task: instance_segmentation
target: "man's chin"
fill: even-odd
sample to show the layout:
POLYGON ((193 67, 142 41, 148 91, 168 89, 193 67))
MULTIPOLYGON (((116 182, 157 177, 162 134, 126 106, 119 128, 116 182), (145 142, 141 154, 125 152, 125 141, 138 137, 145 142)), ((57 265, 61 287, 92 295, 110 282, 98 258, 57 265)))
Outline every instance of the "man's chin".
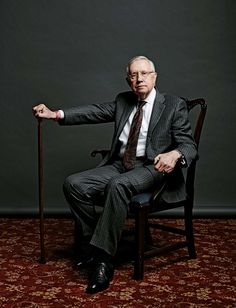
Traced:
POLYGON ((141 90, 141 89, 137 91, 136 90, 136 95, 137 93, 138 97, 142 98, 142 99, 147 97, 147 91, 143 90, 145 89, 141 90))

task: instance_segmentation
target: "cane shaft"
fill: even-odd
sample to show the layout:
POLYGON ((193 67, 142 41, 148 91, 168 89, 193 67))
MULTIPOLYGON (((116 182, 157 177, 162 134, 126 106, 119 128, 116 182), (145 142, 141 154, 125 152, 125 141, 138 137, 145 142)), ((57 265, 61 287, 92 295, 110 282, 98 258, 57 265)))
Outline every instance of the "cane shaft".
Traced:
POLYGON ((44 167, 43 150, 43 146, 42 125, 42 120, 38 118, 38 170, 39 198, 39 206, 40 226, 40 253, 41 251, 40 262, 42 263, 46 263, 45 251, 44 238, 44 167))

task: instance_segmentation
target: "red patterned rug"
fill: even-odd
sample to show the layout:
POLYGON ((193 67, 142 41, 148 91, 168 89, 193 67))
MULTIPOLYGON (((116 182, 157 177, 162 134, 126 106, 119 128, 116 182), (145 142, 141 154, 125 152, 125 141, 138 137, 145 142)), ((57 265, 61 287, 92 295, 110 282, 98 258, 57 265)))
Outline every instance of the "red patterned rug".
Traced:
MULTIPOLYGON (((194 224, 197 254, 197 259, 189 260, 185 249, 170 253, 163 257, 148 259, 145 263, 145 276, 143 281, 132 280, 133 268, 132 262, 121 263, 117 266, 114 277, 109 289, 95 295, 89 295, 84 292, 87 285, 87 272, 76 271, 73 267, 73 222, 68 219, 46 219, 46 240, 47 264, 39 264, 39 223, 37 219, 14 219, 1 218, 0 223, 0 307, 51 307, 55 308, 64 307, 123 307, 147 307, 180 308, 187 307, 191 308, 208 307, 236 307, 236 255, 235 251, 236 245, 236 220, 205 219, 195 219, 194 224)), ((180 220, 175 220, 174 224, 182 225, 180 220)))

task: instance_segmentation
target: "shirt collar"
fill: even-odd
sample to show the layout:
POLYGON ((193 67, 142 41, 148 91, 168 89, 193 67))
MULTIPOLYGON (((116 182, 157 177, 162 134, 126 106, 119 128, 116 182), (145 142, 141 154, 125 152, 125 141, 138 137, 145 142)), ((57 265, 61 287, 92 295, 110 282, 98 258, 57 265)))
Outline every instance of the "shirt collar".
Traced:
POLYGON ((145 102, 147 102, 149 104, 153 104, 154 101, 156 96, 156 90, 157 89, 153 88, 145 100, 145 102))

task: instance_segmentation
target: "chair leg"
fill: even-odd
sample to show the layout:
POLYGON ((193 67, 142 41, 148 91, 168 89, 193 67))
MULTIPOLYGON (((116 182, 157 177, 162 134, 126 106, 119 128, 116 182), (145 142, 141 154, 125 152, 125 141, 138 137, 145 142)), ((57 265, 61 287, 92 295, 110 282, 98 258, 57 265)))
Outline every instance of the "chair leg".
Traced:
POLYGON ((142 280, 144 275, 144 248, 145 234, 147 219, 147 212, 146 207, 141 207, 136 210, 135 217, 135 253, 134 274, 134 279, 138 280, 142 280))
POLYGON ((185 208, 185 223, 186 237, 188 244, 188 251, 190 258, 196 258, 196 253, 194 241, 193 225, 192 214, 192 208, 187 206, 185 208))

